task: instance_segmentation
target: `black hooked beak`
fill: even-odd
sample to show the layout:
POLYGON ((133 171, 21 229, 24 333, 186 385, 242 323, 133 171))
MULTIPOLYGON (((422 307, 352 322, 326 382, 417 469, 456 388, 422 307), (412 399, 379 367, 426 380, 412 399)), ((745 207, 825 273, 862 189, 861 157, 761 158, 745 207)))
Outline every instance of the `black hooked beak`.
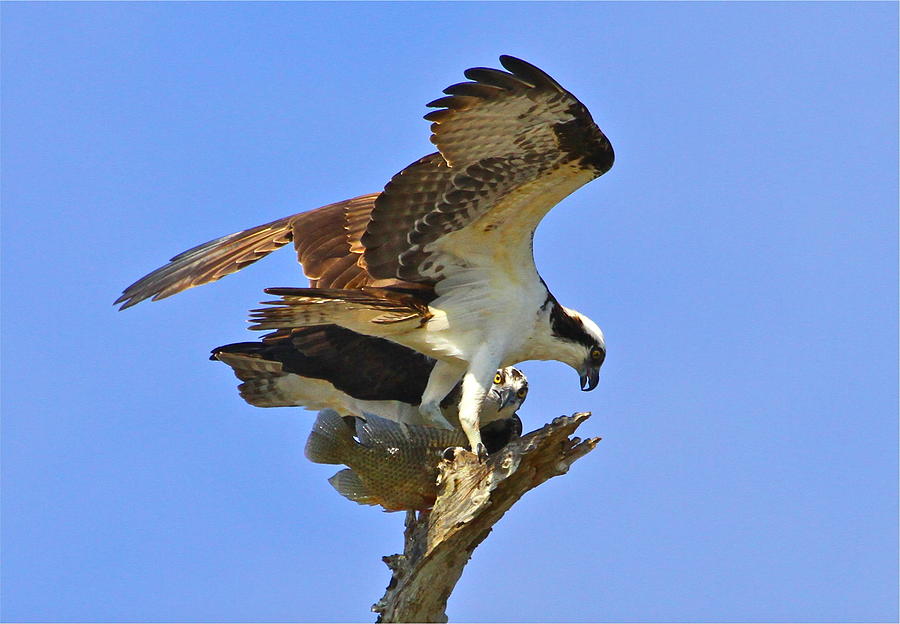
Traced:
POLYGON ((499 406, 498 411, 501 411, 507 407, 513 404, 517 401, 516 391, 511 388, 506 388, 499 392, 499 406))
POLYGON ((591 391, 599 384, 600 365, 588 365, 580 377, 581 387, 581 391, 591 391))

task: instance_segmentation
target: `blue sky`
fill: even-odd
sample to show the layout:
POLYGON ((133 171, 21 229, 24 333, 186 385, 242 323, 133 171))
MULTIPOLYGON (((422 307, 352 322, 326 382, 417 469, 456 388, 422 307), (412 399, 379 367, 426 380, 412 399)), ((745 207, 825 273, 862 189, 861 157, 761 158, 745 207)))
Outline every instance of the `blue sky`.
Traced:
POLYGON ((310 464, 301 454, 313 417, 307 411, 254 409, 240 401, 229 369, 206 358, 213 346, 254 338, 243 322, 265 287, 304 283, 288 250, 220 282, 120 313, 111 304, 123 287, 189 246, 272 219, 380 188, 394 172, 431 150, 424 106, 470 66, 495 66, 502 53, 520 56, 547 70, 586 104, 615 146, 618 161, 607 175, 578 191, 548 215, 534 240, 538 268, 561 302, 589 314, 606 332, 609 353, 598 390, 580 393, 576 373, 559 363, 526 363, 532 392, 521 414, 529 431, 559 414, 591 410, 582 434, 604 437, 596 451, 519 502, 476 552, 448 605, 452 621, 895 621, 897 604, 897 168, 897 5, 893 3, 535 3, 267 4, 6 3, 2 7, 3 621, 368 621, 390 575, 379 558, 401 548, 402 516, 351 504, 325 482, 335 468, 310 464))

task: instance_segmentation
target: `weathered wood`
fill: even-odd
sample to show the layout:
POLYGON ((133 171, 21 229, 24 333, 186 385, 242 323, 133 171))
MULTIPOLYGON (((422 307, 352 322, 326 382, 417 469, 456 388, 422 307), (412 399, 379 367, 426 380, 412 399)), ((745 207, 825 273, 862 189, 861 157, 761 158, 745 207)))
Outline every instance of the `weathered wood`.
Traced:
POLYGON ((493 527, 521 496, 550 478, 566 473, 573 462, 593 450, 600 438, 581 439, 568 437, 589 417, 590 413, 577 413, 570 417, 558 417, 549 424, 514 441, 482 464, 473 453, 458 449, 439 464, 438 497, 432 510, 427 512, 407 512, 404 536, 404 552, 382 558, 394 574, 384 595, 371 609, 379 614, 377 622, 447 622, 446 603, 473 551, 488 535, 493 527))

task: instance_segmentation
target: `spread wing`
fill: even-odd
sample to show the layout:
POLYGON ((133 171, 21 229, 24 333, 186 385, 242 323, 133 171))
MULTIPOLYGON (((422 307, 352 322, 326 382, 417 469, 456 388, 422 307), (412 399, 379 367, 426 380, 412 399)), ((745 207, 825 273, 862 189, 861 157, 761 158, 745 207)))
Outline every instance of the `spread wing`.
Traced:
POLYGON ((613 162, 613 149, 584 106, 547 74, 531 64, 503 55, 500 62, 508 71, 476 67, 464 73, 471 80, 444 89, 448 95, 429 104, 439 109, 425 116, 432 121, 432 141, 440 151, 420 159, 393 177, 381 194, 366 195, 288 217, 214 240, 174 256, 170 262, 129 286, 116 301, 124 309, 147 299, 158 300, 233 273, 292 241, 312 288, 360 288, 366 286, 428 290, 453 267, 497 264, 490 250, 507 249, 511 267, 532 267, 530 240, 542 216, 569 193, 608 170, 613 162))
POLYGON ((145 276, 124 290, 115 303, 125 309, 149 298, 156 301, 192 287, 212 282, 246 267, 293 240, 298 259, 313 287, 328 288, 355 288, 370 284, 373 280, 365 270, 359 242, 378 194, 369 194, 290 216, 216 239, 193 248, 173 257, 169 263, 145 276))
POLYGON ((542 216, 564 197, 613 166, 613 149, 584 106, 542 70, 511 56, 499 57, 506 71, 484 68, 471 68, 464 73, 471 81, 452 85, 443 91, 448 95, 428 104, 439 109, 425 116, 432 122, 432 141, 440 151, 419 160, 395 175, 375 201, 369 222, 361 239, 367 269, 373 277, 435 282, 445 276, 447 265, 470 265, 478 254, 500 235, 506 244, 529 249, 531 237, 542 216))

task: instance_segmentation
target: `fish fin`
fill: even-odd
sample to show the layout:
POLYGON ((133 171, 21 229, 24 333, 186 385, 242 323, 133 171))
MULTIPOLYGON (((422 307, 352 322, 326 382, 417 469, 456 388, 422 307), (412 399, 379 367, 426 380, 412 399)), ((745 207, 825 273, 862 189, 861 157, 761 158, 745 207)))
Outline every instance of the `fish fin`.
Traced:
POLYGON ((356 420, 356 436, 364 446, 370 446, 374 443, 383 445, 398 442, 409 443, 408 425, 394 421, 366 412, 363 417, 356 420))
POLYGON ((343 496, 348 499, 364 505, 376 505, 380 503, 379 499, 371 494, 367 487, 362 482, 356 473, 349 469, 345 469, 338 472, 328 479, 329 483, 343 496))
POLYGON ((339 464, 346 463, 347 458, 353 453, 356 442, 353 438, 353 431, 335 410, 328 409, 320 411, 315 421, 305 447, 305 456, 314 463, 333 464, 339 464))
POLYGON ((402 423, 386 419, 366 412, 362 419, 357 419, 356 426, 356 435, 364 446, 378 445, 407 447, 412 446, 425 446, 431 448, 443 447, 466 446, 467 442, 465 436, 461 430, 453 429, 445 429, 433 426, 402 423))

